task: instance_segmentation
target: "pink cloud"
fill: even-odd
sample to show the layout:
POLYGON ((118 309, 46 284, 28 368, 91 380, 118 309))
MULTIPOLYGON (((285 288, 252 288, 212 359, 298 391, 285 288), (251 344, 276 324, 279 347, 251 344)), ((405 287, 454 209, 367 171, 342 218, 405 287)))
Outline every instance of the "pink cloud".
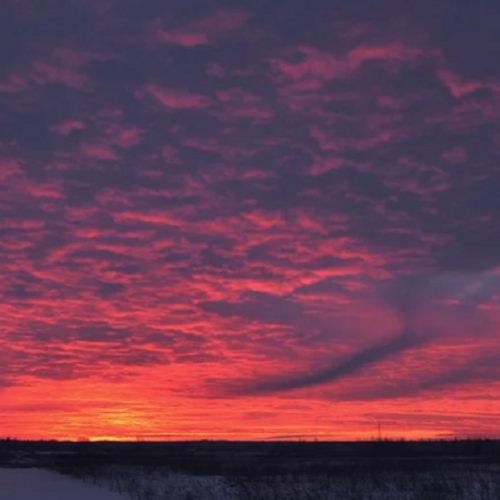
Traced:
POLYGON ((452 163, 463 163, 467 158, 467 152, 463 147, 457 146, 447 151, 442 154, 442 158, 447 162, 452 163))
POLYGON ((308 173, 315 176, 317 175, 321 175, 325 173, 339 168, 345 165, 345 160, 340 158, 324 158, 326 159, 321 158, 316 160, 308 169, 308 173))
POLYGON ((171 43, 185 47, 189 48, 194 47, 201 45, 205 45, 209 43, 209 39, 205 33, 200 33, 178 32, 174 31, 170 32, 164 29, 158 29, 155 37, 156 41, 166 42, 171 43))
POLYGON ((61 66, 52 63, 39 61, 34 64, 32 69, 31 78, 35 83, 42 85, 52 83, 59 83, 82 90, 88 90, 91 85, 89 77, 83 74, 74 68, 61 66))
POLYGON ((420 47, 408 45, 396 42, 382 45, 375 45, 364 44, 356 47, 349 51, 346 57, 346 61, 349 68, 356 69, 368 62, 376 61, 388 64, 393 63, 399 63, 420 61, 423 58, 427 58, 433 55, 433 51, 427 51, 420 47))
POLYGON ((436 56, 434 52, 415 45, 407 45, 401 42, 396 42, 381 45, 375 44, 364 44, 358 45, 344 53, 327 52, 305 45, 287 50, 281 57, 272 59, 271 64, 273 69, 282 83, 293 83, 299 91, 312 91, 320 89, 327 82, 337 79, 345 79, 352 76, 352 72, 358 70, 365 64, 371 62, 378 62, 388 65, 407 63, 415 64, 436 56), (293 56, 295 60, 291 62, 288 56, 293 56), (296 62, 297 57, 300 61, 296 62))
POLYGON ((182 166, 182 162, 179 153, 177 149, 171 146, 163 146, 161 150, 161 158, 167 161, 172 164, 179 166, 182 166))
POLYGON ((322 128, 318 126, 312 126, 310 130, 310 134, 312 138, 316 140, 320 148, 324 151, 340 151, 341 147, 340 148, 339 140, 335 138, 335 135, 331 135, 326 131, 322 128))
POLYGON ((323 86, 324 82, 341 76, 345 69, 345 63, 339 58, 330 53, 324 52, 309 46, 301 46, 287 52, 280 58, 271 59, 271 65, 280 80, 295 82, 299 90, 316 90, 323 86), (300 62, 291 62, 286 59, 288 55, 302 58, 300 62))
POLYGON ((30 195, 36 198, 63 199, 63 191, 62 186, 58 184, 53 182, 54 183, 29 183, 26 187, 30 195))
POLYGON ((80 150, 87 156, 94 159, 99 160, 117 160, 118 156, 114 150, 110 146, 95 144, 85 143, 80 146, 80 150))
POLYGON ((182 222, 172 214, 157 211, 157 212, 150 211, 146 213, 134 212, 128 212, 118 212, 112 215, 117 222, 136 222, 145 223, 153 225, 179 226, 182 222))
POLYGON ((155 85, 147 85, 144 90, 163 106, 169 109, 175 109, 179 110, 184 109, 201 109, 209 107, 212 101, 206 96, 193 94, 187 91, 169 89, 160 87, 155 85))
POLYGON ((42 85, 57 83, 83 91, 91 91, 93 86, 91 78, 85 72, 86 66, 90 63, 97 61, 107 61, 111 56, 105 51, 98 53, 73 49, 69 47, 57 47, 52 50, 47 52, 41 57, 31 62, 31 66, 20 69, 8 76, 7 82, 0 84, 0 91, 8 93, 15 93, 27 89, 31 84, 42 85))
POLYGON ((472 81, 468 81, 462 78, 451 70, 448 70, 440 68, 437 73, 438 77, 445 87, 449 90, 453 97, 460 98, 477 90, 483 86, 480 82, 472 81))
POLYGON ((3 157, 0 161, 0 181, 5 182, 11 178, 15 177, 20 178, 24 178, 24 174, 22 169, 19 164, 15 159, 3 159, 3 157))
POLYGON ((220 119, 229 118, 244 118, 266 120, 270 119, 274 114, 274 110, 268 105, 266 105, 260 97, 242 89, 236 88, 219 91, 216 95, 217 100, 222 106, 222 111, 220 115, 220 119))
POLYGON ((0 92, 9 93, 16 93, 26 89, 27 85, 26 81, 18 75, 14 74, 8 75, 7 82, 0 83, 0 92))
POLYGON ((53 126, 53 130, 59 134, 65 136, 67 136, 76 130, 84 130, 87 125, 83 121, 77 120, 68 120, 53 126))
POLYGON ((231 10, 221 10, 214 15, 194 21, 186 25, 179 28, 168 28, 157 22, 153 27, 153 40, 157 42, 164 42, 178 45, 189 48, 212 43, 218 39, 228 35, 240 28, 250 17, 248 14, 241 11, 231 10))
POLYGON ((126 127, 122 127, 114 125, 108 128, 107 133, 109 139, 112 144, 124 149, 129 148, 135 146, 141 142, 144 131, 140 128, 136 126, 126 127))

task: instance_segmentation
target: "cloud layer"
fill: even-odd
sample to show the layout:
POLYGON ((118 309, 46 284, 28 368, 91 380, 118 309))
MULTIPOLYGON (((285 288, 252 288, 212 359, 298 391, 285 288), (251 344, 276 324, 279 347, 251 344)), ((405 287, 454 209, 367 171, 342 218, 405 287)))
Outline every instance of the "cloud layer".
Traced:
POLYGON ((267 438, 278 435, 370 437, 374 419, 386 419, 394 435, 428 436, 496 433, 490 416, 499 408, 500 375, 493 360, 500 354, 500 200, 500 75, 494 50, 500 43, 487 2, 475 2, 457 17, 454 3, 364 3, 362 9, 319 1, 295 3, 285 10, 262 1, 194 1, 189 9, 180 2, 143 1, 31 2, 9 0, 2 4, 0 15, 0 294, 0 430, 21 437, 51 437, 163 435, 267 438), (471 31, 462 19, 473 19, 478 29, 471 31), (339 418, 330 416, 333 403, 339 418))

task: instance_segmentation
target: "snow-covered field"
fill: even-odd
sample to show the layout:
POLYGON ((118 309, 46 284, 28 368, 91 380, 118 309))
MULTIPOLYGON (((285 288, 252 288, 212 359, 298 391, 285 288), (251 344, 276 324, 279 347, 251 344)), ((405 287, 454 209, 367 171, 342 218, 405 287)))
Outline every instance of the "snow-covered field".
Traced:
POLYGON ((131 497, 106 490, 90 484, 45 470, 37 469, 0 469, 0 500, 124 500, 131 497))
POLYGON ((498 467, 484 466, 472 466, 456 467, 428 472, 418 472, 394 473, 389 472, 373 473, 367 470, 356 473, 332 476, 314 476, 302 475, 254 477, 250 475, 243 477, 204 476, 174 473, 162 468, 151 469, 136 467, 104 467, 98 474, 88 475, 83 479, 89 482, 125 494, 134 500, 500 500, 500 471, 498 467))
POLYGON ((107 466, 99 469, 98 473, 75 474, 79 477, 70 477, 42 469, 0 469, 0 500, 340 500, 500 500, 500 471, 497 467, 455 468, 433 472, 397 473, 386 472, 373 474, 367 471, 357 474, 330 476, 308 476, 304 475, 286 476, 240 477, 202 476, 174 473, 162 468, 120 467, 107 466))

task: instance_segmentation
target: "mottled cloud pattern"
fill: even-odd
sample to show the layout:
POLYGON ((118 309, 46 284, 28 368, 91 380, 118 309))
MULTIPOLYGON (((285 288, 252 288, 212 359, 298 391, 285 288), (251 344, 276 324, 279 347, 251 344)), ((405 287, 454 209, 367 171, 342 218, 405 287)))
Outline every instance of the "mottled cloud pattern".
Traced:
POLYGON ((500 356, 500 75, 496 54, 500 46, 496 23, 500 8, 486 0, 458 7, 452 2, 357 2, 297 1, 285 7, 258 0, 191 2, 112 0, 34 2, 7 0, 0 7, 0 351, 0 431, 23 437, 133 437, 137 435, 193 437, 264 438, 281 435, 340 438, 369 437, 376 418, 395 436, 427 437, 498 433, 492 416, 499 411, 500 373, 495 360, 500 356))

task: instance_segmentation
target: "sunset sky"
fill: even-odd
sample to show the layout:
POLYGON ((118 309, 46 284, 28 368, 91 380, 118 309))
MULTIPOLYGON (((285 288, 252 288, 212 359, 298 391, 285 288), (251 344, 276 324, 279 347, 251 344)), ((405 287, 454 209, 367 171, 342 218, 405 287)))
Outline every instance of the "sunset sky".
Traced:
POLYGON ((422 438, 500 436, 500 50, 499 1, 404 0, 2 0, 0 12, 0 437, 71 439, 371 439, 380 423, 385 437, 422 438))

